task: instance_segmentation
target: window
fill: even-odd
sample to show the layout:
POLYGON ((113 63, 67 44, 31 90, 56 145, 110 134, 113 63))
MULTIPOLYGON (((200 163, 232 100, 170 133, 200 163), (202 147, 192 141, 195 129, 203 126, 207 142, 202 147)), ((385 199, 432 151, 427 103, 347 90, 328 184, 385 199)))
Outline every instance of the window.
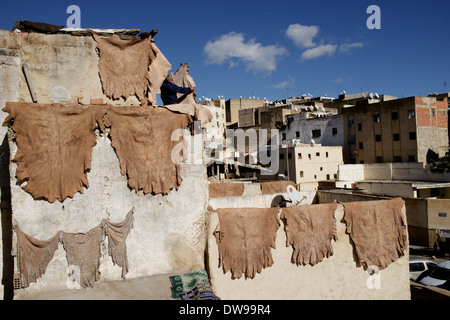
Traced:
POLYGON ((304 177, 304 171, 300 171, 300 177, 304 177))
POLYGON ((400 140, 400 136, 397 132, 397 134, 393 134, 393 140, 395 141, 399 141, 400 140))
POLYGON ((415 157, 416 156, 408 156, 408 162, 416 162, 415 157))
POLYGON ((415 110, 408 110, 408 119, 413 119, 415 116, 415 110))
POLYGON ((297 131, 295 133, 296 138, 299 138, 300 137, 300 133, 301 132, 297 131))
POLYGON ((314 179, 317 179, 317 175, 314 175, 314 179))
POLYGON ((316 152, 316 157, 320 157, 320 152, 316 152))
POLYGON ((401 156, 394 156, 394 162, 402 162, 402 160, 401 156))
POLYGON ((381 142, 381 135, 375 135, 375 141, 377 142, 381 142))
POLYGON ((374 114, 373 117, 374 122, 379 123, 381 122, 381 119, 380 114, 374 114))
POLYGON ((280 160, 284 159, 285 157, 284 158, 284 153, 280 153, 280 160))
POLYGON ((321 130, 319 129, 315 130, 312 130, 312 138, 320 138, 321 136, 321 130))
POLYGON ((308 154, 308 159, 311 160, 311 154, 308 154))
POLYGON ((327 151, 326 154, 327 159, 329 155, 327 151))
POLYGON ((398 112, 397 111, 393 111, 391 115, 392 116, 392 120, 398 120, 399 116, 398 112))
POLYGON ((362 123, 358 123, 358 131, 362 131, 362 123))
POLYGON ((376 163, 382 163, 383 162, 383 158, 379 156, 377 157, 376 158, 376 163))
POLYGON ((298 159, 302 159, 302 154, 300 153, 298 153, 298 159))
POLYGON ((292 154, 290 151, 288 154, 288 158, 291 159, 292 158, 292 154))
POLYGON ((335 128, 332 128, 332 135, 337 135, 338 131, 337 128, 333 127, 335 128))
POLYGON ((409 132, 409 140, 416 140, 416 132, 409 132))
POLYGON ((354 123, 354 119, 352 114, 351 117, 350 115, 347 121, 348 126, 352 126, 354 123))
POLYGON ((432 115, 433 117, 436 116, 436 112, 434 108, 432 108, 431 111, 432 111, 432 115))
POLYGON ((355 135, 349 135, 348 138, 348 144, 351 145, 355 144, 355 135))
POLYGON ((323 167, 320 167, 320 171, 323 171, 323 167))
POLYGON ((282 140, 286 140, 286 133, 282 133, 282 140))
POLYGON ((364 148, 363 142, 359 142, 359 149, 363 150, 364 148))

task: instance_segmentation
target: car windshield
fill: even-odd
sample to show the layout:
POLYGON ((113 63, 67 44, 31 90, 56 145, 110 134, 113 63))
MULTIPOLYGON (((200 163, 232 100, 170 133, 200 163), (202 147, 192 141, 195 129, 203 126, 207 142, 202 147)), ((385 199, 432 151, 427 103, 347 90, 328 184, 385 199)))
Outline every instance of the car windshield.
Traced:
POLYGON ((431 271, 430 276, 437 279, 442 280, 449 280, 450 278, 450 269, 448 269, 437 266, 431 271))

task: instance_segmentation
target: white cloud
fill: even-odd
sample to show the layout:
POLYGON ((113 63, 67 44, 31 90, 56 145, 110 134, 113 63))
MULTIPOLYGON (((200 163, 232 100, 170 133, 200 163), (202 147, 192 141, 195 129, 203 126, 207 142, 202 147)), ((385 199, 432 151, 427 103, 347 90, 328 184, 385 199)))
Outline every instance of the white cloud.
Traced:
POLYGON ((295 43, 295 45, 301 48, 309 48, 317 46, 313 41, 319 32, 320 28, 317 26, 306 26, 296 23, 298 24, 291 24, 287 29, 285 35, 295 43))
POLYGON ((339 48, 339 52, 342 53, 349 53, 352 49, 357 48, 365 47, 364 46, 364 44, 360 42, 356 42, 354 43, 349 43, 341 44, 339 48))
POLYGON ((288 53, 284 47, 279 47, 274 45, 264 46, 256 41, 255 39, 251 39, 247 42, 244 41, 244 35, 240 33, 231 32, 220 36, 216 41, 208 41, 204 48, 207 57, 206 64, 222 64, 227 62, 231 68, 236 65, 240 61, 245 62, 247 69, 257 73, 264 73, 269 74, 276 69, 277 62, 278 58, 288 53))
POLYGON ((316 47, 307 50, 303 52, 301 56, 302 60, 308 60, 320 57, 326 55, 332 56, 336 51, 337 49, 337 45, 334 45, 328 44, 326 45, 320 45, 316 47))
POLYGON ((289 77, 288 78, 287 80, 277 84, 273 85, 273 88, 278 89, 282 89, 287 88, 293 86, 294 86, 295 80, 293 78, 289 77))

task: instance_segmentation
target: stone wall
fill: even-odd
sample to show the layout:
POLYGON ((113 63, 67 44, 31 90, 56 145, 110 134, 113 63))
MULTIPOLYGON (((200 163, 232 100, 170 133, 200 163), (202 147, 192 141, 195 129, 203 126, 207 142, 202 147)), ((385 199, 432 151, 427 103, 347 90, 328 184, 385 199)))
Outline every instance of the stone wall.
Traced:
MULTIPOLYGON (((15 235, 11 224, 16 223, 24 232, 39 240, 47 240, 60 231, 75 233, 85 233, 105 219, 115 222, 122 222, 129 211, 134 207, 134 226, 127 239, 129 270, 128 279, 204 267, 205 233, 205 215, 208 191, 205 165, 199 164, 182 164, 181 169, 182 184, 178 190, 173 190, 166 196, 137 193, 129 189, 126 177, 121 175, 119 161, 106 133, 97 134, 97 144, 93 149, 91 170, 88 174, 89 188, 62 202, 50 203, 44 200, 35 200, 16 183, 16 165, 10 162, 17 150, 17 145, 3 126, 0 130, 3 143, 1 149, 2 235, 0 258, 4 263, 0 269, 2 280, 0 298, 12 298, 12 278, 18 276, 17 262, 10 256, 17 253, 15 235), (8 208, 11 202, 12 210, 8 208)), ((32 98, 22 67, 26 66, 38 103, 60 102, 70 105, 87 104, 137 105, 137 98, 110 100, 103 93, 98 70, 98 55, 95 49, 96 43, 91 36, 53 35, 0 31, 0 108, 4 108, 6 101, 33 102, 32 98)), ((53 290, 66 287, 68 263, 61 243, 43 277, 25 289, 15 291, 16 296, 22 290, 53 290)), ((120 279, 122 270, 111 262, 111 258, 107 253, 107 237, 102 245, 101 274, 100 281, 120 279)), ((1 122, 7 114, 0 111, 1 122)))

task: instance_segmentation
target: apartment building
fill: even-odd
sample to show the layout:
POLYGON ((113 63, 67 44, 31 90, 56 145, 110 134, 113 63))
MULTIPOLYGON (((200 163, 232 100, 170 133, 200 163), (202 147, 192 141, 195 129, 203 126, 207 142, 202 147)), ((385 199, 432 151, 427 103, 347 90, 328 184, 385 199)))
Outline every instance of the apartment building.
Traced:
POLYGON ((448 130, 448 97, 442 96, 414 97, 369 103, 364 100, 353 106, 347 106, 342 108, 345 141, 344 148, 344 161, 351 164, 360 163, 405 162, 421 162, 426 163, 433 159, 444 156, 449 147, 448 130))
POLYGON ((236 125, 239 121, 239 110, 244 109, 254 108, 258 108, 265 105, 266 101, 267 100, 261 99, 238 98, 240 99, 230 99, 225 102, 226 116, 226 126, 236 125))
POLYGON ((297 114, 286 115, 286 125, 284 129, 280 131, 281 135, 283 141, 290 146, 294 146, 299 143, 306 144, 318 144, 324 146, 339 146, 344 147, 343 116, 342 114, 332 114, 320 112, 304 112, 297 114))
POLYGON ((343 160, 342 147, 336 146, 327 147, 319 145, 301 145, 296 147, 284 148, 279 151, 279 163, 278 178, 285 178, 297 184, 298 190, 317 190, 320 181, 328 181, 337 179, 339 165, 343 164, 343 160))

